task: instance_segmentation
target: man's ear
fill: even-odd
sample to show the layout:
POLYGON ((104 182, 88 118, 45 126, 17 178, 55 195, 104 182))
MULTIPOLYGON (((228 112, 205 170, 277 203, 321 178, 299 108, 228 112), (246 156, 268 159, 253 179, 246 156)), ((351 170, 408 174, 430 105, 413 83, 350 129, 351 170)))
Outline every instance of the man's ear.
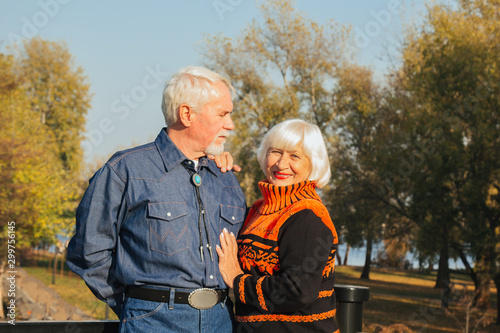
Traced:
POLYGON ((194 111, 193 110, 189 105, 185 104, 181 104, 178 109, 179 115, 179 119, 185 127, 190 127, 192 123, 192 119, 194 111))

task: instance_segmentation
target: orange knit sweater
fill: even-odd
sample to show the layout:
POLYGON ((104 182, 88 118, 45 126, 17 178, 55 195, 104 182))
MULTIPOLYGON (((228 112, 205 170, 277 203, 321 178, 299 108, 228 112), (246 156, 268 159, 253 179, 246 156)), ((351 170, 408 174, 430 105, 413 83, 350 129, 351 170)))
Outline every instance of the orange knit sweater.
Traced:
POLYGON ((327 210, 315 190, 315 183, 307 181, 287 186, 275 186, 263 180, 259 185, 263 197, 252 206, 238 238, 238 254, 241 267, 245 274, 240 275, 234 280, 236 304, 236 318, 240 331, 271 332, 334 332, 338 330, 335 322, 334 267, 338 240, 335 228, 327 210))

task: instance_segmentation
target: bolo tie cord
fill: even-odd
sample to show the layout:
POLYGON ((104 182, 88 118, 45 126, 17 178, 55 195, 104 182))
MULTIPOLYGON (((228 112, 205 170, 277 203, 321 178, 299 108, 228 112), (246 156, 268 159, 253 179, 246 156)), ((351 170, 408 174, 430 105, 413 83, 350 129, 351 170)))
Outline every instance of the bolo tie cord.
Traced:
POLYGON ((207 240, 208 244, 206 245, 209 251, 210 256, 212 261, 214 261, 213 256, 212 248, 209 235, 206 221, 205 212, 204 206, 202 201, 199 186, 200 188, 201 182, 201 177, 196 173, 188 166, 183 163, 184 167, 191 176, 191 180, 195 186, 195 190, 196 192, 199 210, 198 222, 199 232, 199 243, 200 257, 202 262, 204 261, 202 231, 201 221, 203 216, 203 223, 205 231, 207 236, 207 240))

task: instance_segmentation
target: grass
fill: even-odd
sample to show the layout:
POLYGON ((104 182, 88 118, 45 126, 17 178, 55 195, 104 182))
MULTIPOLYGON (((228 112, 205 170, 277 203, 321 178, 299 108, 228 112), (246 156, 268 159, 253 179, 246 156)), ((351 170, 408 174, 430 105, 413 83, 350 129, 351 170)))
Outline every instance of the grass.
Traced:
MULTIPOLYGON (((431 333, 446 332, 462 332, 465 324, 465 306, 460 296, 467 294, 472 297, 474 288, 473 284, 466 274, 453 273, 451 277, 452 282, 460 285, 457 291, 452 293, 449 297, 452 301, 447 312, 441 310, 442 289, 434 289, 436 272, 424 273, 413 271, 402 271, 386 269, 371 269, 370 280, 360 280, 361 267, 337 266, 336 270, 337 284, 350 284, 370 287, 370 301, 363 303, 363 319, 365 329, 375 324, 386 326, 402 323, 417 332, 427 332, 431 333), (462 289, 461 285, 465 285, 466 289, 462 289)), ((492 309, 482 312, 478 311, 471 316, 471 324, 469 332, 473 332, 472 328, 481 316, 485 315, 483 322, 494 322, 496 315, 496 290, 491 290, 492 309)), ((482 327, 476 332, 500 332, 500 327, 491 324, 484 328, 482 327)))
MULTIPOLYGON (((363 317, 364 331, 373 330, 375 324, 386 326, 397 324, 403 324, 417 332, 435 333, 454 332, 461 332, 465 323, 465 305, 460 303, 459 292, 452 293, 451 297, 454 302, 450 303, 449 309, 446 313, 441 310, 441 296, 442 290, 434 288, 436 273, 373 268, 370 274, 370 280, 360 280, 361 267, 343 266, 336 266, 336 272, 337 284, 344 284, 366 286, 370 288, 370 300, 363 304, 363 317)), ((88 314, 96 319, 105 319, 105 304, 97 300, 80 278, 64 268, 62 276, 58 273, 55 285, 51 285, 52 271, 46 267, 25 267, 29 274, 36 277, 55 290, 68 302, 78 306, 88 314)), ((492 286, 491 293, 492 306, 490 310, 473 314, 470 321, 473 325, 477 322, 477 318, 484 314, 487 321, 493 323, 496 317, 496 290, 492 286)), ((472 296, 474 287, 468 276, 460 273, 452 273, 452 282, 465 285, 467 293, 472 296)), ((491 324, 485 328, 481 327, 477 332, 486 332, 491 333, 500 331, 500 327, 491 324)), ((113 312, 109 311, 110 319, 117 319, 113 312)), ((472 326, 469 332, 473 333, 472 326)))
MULTIPOLYGON (((60 273, 56 274, 56 284, 51 284, 52 280, 52 271, 50 271, 45 267, 24 267, 28 274, 37 278, 40 280, 46 285, 56 291, 64 300, 73 305, 77 306, 90 316, 96 319, 104 320, 107 306, 106 304, 98 300, 90 291, 82 279, 72 272, 64 272, 62 277, 60 273)), ((118 319, 113 311, 109 310, 109 319, 111 320, 118 319)))
MULTIPOLYGON (((83 280, 77 275, 70 271, 65 262, 61 269, 61 265, 62 255, 58 255, 56 279, 55 280, 56 284, 52 284, 52 267, 53 255, 45 251, 31 251, 23 254, 23 267, 30 275, 35 277, 54 290, 66 301, 70 304, 77 306, 87 314, 95 319, 102 320, 106 319, 106 311, 107 305, 96 298, 88 288, 83 280)), ((108 319, 113 320, 118 319, 114 312, 109 309, 108 315, 108 319)))

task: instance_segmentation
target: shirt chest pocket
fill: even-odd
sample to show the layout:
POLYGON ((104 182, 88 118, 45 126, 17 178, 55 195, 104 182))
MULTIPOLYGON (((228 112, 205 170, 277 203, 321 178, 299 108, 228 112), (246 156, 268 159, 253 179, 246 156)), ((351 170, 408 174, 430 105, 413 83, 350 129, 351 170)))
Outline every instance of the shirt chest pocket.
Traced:
POLYGON ((159 252, 168 255, 174 255, 188 248, 189 244, 189 233, 187 221, 188 221, 188 208, 185 202, 163 202, 159 203, 149 203, 147 211, 149 223, 149 238, 151 250, 159 252))
POLYGON ((220 205, 220 231, 225 228, 237 235, 240 228, 242 227, 246 212, 245 209, 228 205, 220 205))

